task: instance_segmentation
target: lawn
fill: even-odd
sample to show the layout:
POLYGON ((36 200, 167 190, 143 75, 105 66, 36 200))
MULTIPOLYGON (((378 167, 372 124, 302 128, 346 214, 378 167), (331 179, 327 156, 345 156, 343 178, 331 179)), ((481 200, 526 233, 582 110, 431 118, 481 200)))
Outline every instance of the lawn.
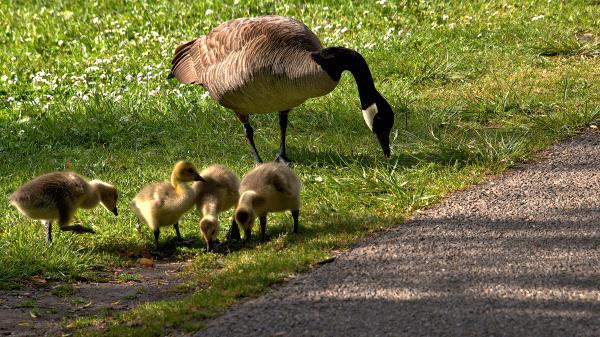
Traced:
MULTIPOLYGON (((264 244, 256 242, 227 253, 206 254, 201 244, 191 247, 177 246, 169 259, 192 259, 187 288, 192 293, 181 301, 146 304, 126 313, 63 322, 66 330, 76 334, 159 336, 169 329, 197 330, 202 327, 202 320, 220 313, 241 297, 262 295, 270 286, 310 267, 368 234, 401 223, 402 219, 446 195, 530 158, 536 151, 583 129, 596 127, 600 114, 600 1, 582 1, 385 1, 324 0, 308 4, 303 1, 155 1, 25 1, 0 1, 0 197, 0 289, 16 288, 36 277, 51 281, 95 280, 113 269, 130 266, 153 247, 151 230, 135 231, 137 221, 128 203, 145 184, 168 179, 174 161, 188 158, 200 168, 220 162, 241 175, 254 166, 241 126, 233 113, 213 102, 200 87, 180 85, 167 77, 174 48, 231 18, 269 14, 289 15, 301 20, 316 32, 326 46, 344 46, 358 50, 368 61, 377 87, 395 109, 396 121, 392 134, 392 157, 387 161, 362 119, 356 86, 348 72, 333 93, 309 101, 289 113, 288 153, 303 184, 299 235, 290 234, 292 219, 287 213, 270 216, 267 230, 272 239, 264 244), (43 226, 22 216, 6 202, 9 195, 23 183, 42 173, 67 169, 115 184, 120 193, 118 218, 101 208, 78 212, 77 221, 95 227, 95 236, 56 232, 53 245, 45 245, 43 226)), ((277 114, 252 117, 258 149, 265 160, 276 157, 279 140, 277 114)), ((199 239, 198 214, 193 210, 180 221, 183 237, 199 239)), ((175 234, 167 228, 160 234, 163 242, 171 240, 175 234)), ((228 227, 229 212, 222 219, 222 228, 228 227)))

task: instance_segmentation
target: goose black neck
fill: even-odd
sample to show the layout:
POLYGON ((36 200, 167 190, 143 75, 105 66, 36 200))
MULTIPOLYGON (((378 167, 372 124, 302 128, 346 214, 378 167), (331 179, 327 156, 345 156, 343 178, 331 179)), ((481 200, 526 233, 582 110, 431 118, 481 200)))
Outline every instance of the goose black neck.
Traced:
POLYGON ((340 80, 342 72, 347 70, 351 72, 357 84, 362 109, 364 110, 375 102, 376 98, 379 94, 376 89, 374 83, 370 70, 364 58, 357 52, 348 48, 338 47, 329 47, 313 53, 313 59, 336 81, 340 80))

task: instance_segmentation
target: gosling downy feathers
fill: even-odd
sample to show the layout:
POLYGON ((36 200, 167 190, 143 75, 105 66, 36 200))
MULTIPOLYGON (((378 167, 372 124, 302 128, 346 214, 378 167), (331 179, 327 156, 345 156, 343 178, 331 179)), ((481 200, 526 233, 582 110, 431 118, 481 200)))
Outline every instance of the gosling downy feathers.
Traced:
MULTIPOLYGON (((199 224, 200 231, 206 243, 208 252, 213 250, 220 227, 219 225, 218 214, 231 208, 235 207, 239 198, 239 178, 229 169, 221 165, 212 165, 203 170, 200 174, 205 181, 203 182, 195 182, 192 186, 197 194, 196 204, 198 209, 203 216, 199 224)), ((234 225, 233 219, 231 224, 234 225)))
POLYGON ((323 48, 317 36, 302 23, 292 18, 279 16, 264 16, 260 17, 235 19, 221 24, 206 35, 176 47, 170 76, 184 83, 201 85, 221 105, 234 111, 243 125, 246 137, 256 162, 263 162, 254 144, 253 129, 249 123, 249 115, 279 112, 280 138, 280 148, 276 161, 289 163, 286 153, 286 134, 289 110, 301 104, 308 98, 322 96, 332 91, 337 86, 343 71, 350 70, 356 81, 364 120, 371 131, 375 134, 386 157, 390 156, 389 136, 394 122, 394 115, 391 107, 384 97, 376 90, 370 70, 365 60, 358 52, 342 47, 323 48))
POLYGON ((92 208, 100 204, 117 216, 117 191, 114 186, 99 180, 92 180, 88 182, 85 178, 74 172, 52 172, 38 177, 28 182, 22 186, 10 196, 10 203, 14 206, 23 214, 32 219, 42 220, 46 229, 46 236, 48 243, 52 242, 51 227, 53 221, 58 221, 59 228, 64 231, 72 231, 78 233, 95 233, 91 228, 78 225, 70 225, 77 208, 92 208))
POLYGON ((147 225, 153 230, 156 248, 158 249, 158 241, 160 233, 160 227, 172 225, 176 232, 177 238, 181 241, 181 236, 178 222, 181 216, 193 206, 196 199, 196 192, 186 183, 194 181, 203 181, 194 165, 188 161, 180 161, 176 163, 172 172, 170 182, 160 182, 149 185, 136 195, 131 204, 132 208, 140 221, 147 225))
MULTIPOLYGON (((251 231, 255 218, 259 218, 261 234, 261 240, 265 241, 266 233, 267 212, 278 212, 290 210, 292 214, 294 223, 293 232, 298 233, 298 219, 300 204, 300 180, 296 174, 287 165, 280 163, 273 162, 259 165, 245 175, 240 184, 240 198, 235 213, 235 222, 245 231, 245 238, 249 239, 251 235, 251 231)), ((237 226, 233 226, 232 230, 228 236, 229 239, 239 239, 239 231, 236 231, 237 226)))

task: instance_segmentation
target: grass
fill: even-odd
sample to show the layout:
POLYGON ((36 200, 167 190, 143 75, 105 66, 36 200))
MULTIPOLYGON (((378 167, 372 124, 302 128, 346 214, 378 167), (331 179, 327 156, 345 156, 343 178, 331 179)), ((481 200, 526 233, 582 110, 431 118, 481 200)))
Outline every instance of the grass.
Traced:
MULTIPOLYGON (((84 175, 114 183, 120 189, 120 215, 116 218, 101 208, 79 211, 76 220, 95 227, 97 235, 79 235, 55 232, 54 244, 45 246, 42 226, 23 217, 6 202, 0 203, 0 288, 15 288, 35 277, 64 281, 105 278, 108 271, 130 265, 152 248, 152 235, 145 227, 140 236, 135 229, 137 221, 127 204, 145 184, 168 179, 172 163, 184 157, 203 167, 219 161, 241 175, 254 165, 235 115, 206 97, 201 89, 166 80, 170 59, 176 45, 208 31, 218 23, 236 17, 274 13, 299 18, 315 31, 326 45, 341 45, 359 50, 369 62, 377 86, 396 111, 391 160, 386 160, 362 121, 355 84, 347 73, 333 94, 307 101, 290 114, 288 152, 302 181, 301 235, 290 235, 291 218, 284 214, 270 216, 267 230, 273 238, 265 244, 256 243, 227 254, 205 254, 200 246, 175 248, 173 259, 193 259, 188 286, 194 293, 176 304, 170 301, 145 304, 123 314, 108 313, 64 324, 77 335, 159 336, 169 329, 198 330, 205 318, 218 314, 241 297, 261 295, 269 286, 307 269, 336 250, 346 249, 359 238, 398 223, 412 212, 435 202, 452 190, 458 190, 531 157, 534 152, 597 122, 600 115, 600 4, 596 1, 449 1, 445 2, 401 1, 354 2, 347 0, 325 0, 317 2, 255 0, 241 3, 208 1, 180 2, 107 1, 91 3, 75 0, 53 2, 8 0, 0 3, 0 149, 0 194, 4 200, 19 186, 35 176, 52 170, 73 169, 84 175)), ((277 114, 252 117, 258 147, 265 160, 275 156, 278 144, 277 114)), ((180 221, 184 238, 198 238, 198 215, 192 211, 180 221)), ((168 229, 160 235, 164 243, 175 235, 168 229)), ((136 280, 136 276, 124 274, 122 281, 136 280)))

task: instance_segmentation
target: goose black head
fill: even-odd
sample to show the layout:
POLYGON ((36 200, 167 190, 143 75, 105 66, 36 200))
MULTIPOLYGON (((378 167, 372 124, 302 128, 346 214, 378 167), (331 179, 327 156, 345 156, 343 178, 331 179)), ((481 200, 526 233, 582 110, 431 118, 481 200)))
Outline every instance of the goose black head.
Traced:
POLYGON ((385 98, 377 93, 373 103, 366 107, 362 107, 363 117, 367 125, 376 136, 385 156, 390 158, 390 143, 389 138, 394 121, 394 113, 391 107, 385 98))

